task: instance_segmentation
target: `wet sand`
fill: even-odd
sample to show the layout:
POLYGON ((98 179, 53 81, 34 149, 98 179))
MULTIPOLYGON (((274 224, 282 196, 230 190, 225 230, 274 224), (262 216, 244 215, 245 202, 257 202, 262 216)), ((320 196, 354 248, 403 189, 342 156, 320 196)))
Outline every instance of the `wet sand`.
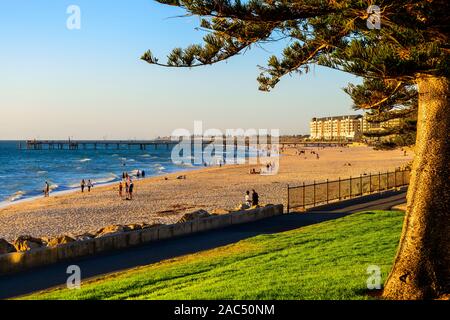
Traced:
POLYGON ((133 201, 120 200, 117 185, 95 187, 91 193, 78 192, 55 195, 13 205, 0 210, 0 237, 11 241, 20 235, 44 236, 75 235, 97 230, 108 225, 140 223, 174 223, 185 213, 201 209, 211 212, 235 209, 243 201, 246 190, 255 189, 259 194, 261 204, 286 204, 286 185, 345 177, 396 169, 411 161, 413 155, 410 151, 406 157, 401 150, 385 151, 376 151, 367 147, 308 149, 305 155, 296 155, 296 149, 287 149, 280 159, 280 169, 277 175, 259 175, 249 174, 251 167, 259 170, 260 166, 246 164, 198 169, 198 170, 155 177, 135 181, 135 192, 133 201), (179 174, 186 175, 186 180, 175 179, 179 174), (320 159, 309 152, 313 149, 319 153, 320 159), (352 166, 344 165, 349 162, 352 166))

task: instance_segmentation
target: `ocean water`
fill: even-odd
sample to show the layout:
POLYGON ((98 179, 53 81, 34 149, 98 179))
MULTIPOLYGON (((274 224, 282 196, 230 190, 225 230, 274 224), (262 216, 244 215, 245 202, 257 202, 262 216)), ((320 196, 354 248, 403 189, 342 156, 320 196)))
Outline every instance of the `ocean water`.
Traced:
MULTIPOLYGON (((0 141, 0 206, 24 199, 42 195, 45 181, 49 182, 52 192, 67 191, 77 189, 82 179, 91 179, 95 186, 110 183, 121 180, 122 172, 127 172, 132 176, 136 174, 137 170, 144 170, 147 177, 156 176, 171 173, 196 169, 202 166, 193 164, 203 162, 195 162, 191 159, 184 161, 184 165, 177 165, 172 162, 171 157, 172 149, 161 146, 157 149, 150 147, 145 150, 140 150, 137 146, 131 149, 122 149, 118 150, 112 146, 108 149, 99 148, 95 150, 91 149, 67 150, 19 150, 19 141, 0 141)), ((257 149, 244 150, 245 157, 257 155, 257 149)), ((218 159, 225 155, 214 155, 218 159)))
POLYGON ((167 150, 164 145, 156 150, 152 147, 142 151, 137 147, 131 150, 126 149, 116 150, 116 148, 91 150, 19 150, 19 141, 5 141, 0 143, 0 200, 3 204, 41 195, 46 180, 50 183, 52 191, 64 191, 78 188, 82 179, 90 179, 97 185, 119 181, 123 172, 127 172, 133 175, 139 170, 144 170, 147 177, 161 175, 174 172, 195 169, 194 165, 174 165, 171 160, 171 149, 167 150))

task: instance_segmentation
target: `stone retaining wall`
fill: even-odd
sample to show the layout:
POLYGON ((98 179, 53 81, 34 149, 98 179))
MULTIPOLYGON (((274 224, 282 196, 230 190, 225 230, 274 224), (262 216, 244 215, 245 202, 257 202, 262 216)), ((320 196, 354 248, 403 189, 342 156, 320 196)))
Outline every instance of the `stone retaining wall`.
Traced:
POLYGON ((247 223, 274 216, 283 214, 283 205, 270 205, 268 206, 255 209, 208 217, 171 225, 163 225, 150 228, 119 233, 100 237, 83 241, 78 241, 53 247, 44 247, 22 252, 17 252, 0 255, 0 275, 23 271, 37 267, 78 258, 140 245, 157 241, 225 227, 233 225, 247 223))

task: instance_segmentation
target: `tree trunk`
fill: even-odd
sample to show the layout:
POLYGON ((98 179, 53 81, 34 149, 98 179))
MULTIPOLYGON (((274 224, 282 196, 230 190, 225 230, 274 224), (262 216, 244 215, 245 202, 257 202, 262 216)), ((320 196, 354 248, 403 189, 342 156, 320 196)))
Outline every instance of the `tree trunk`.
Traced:
POLYGON ((449 79, 444 77, 419 76, 417 80, 419 96, 419 102, 416 145, 410 184, 407 196, 407 210, 399 247, 393 268, 386 282, 383 297, 389 299, 432 299, 449 293, 450 281, 450 136, 450 114, 449 79))

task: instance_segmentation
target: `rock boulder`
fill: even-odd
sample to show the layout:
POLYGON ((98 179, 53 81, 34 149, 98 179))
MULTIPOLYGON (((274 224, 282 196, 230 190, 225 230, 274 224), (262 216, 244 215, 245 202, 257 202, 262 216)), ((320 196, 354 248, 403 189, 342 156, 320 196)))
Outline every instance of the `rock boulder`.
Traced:
POLYGON ((74 238, 64 235, 62 236, 48 239, 47 244, 47 246, 52 247, 56 247, 56 246, 65 244, 70 243, 76 241, 74 238))
POLYGON ((3 254, 5 254, 15 252, 17 251, 15 247, 10 243, 7 241, 3 239, 0 239, 0 255, 3 254))
POLYGON ((16 239, 13 243, 14 246, 17 251, 27 251, 44 246, 44 242, 41 239, 32 237, 33 236, 24 235, 26 236, 21 236, 16 239))
POLYGON ((103 237, 101 236, 116 234, 128 231, 130 231, 130 228, 126 226, 120 225, 112 225, 103 228, 97 231, 95 237, 103 237))
POLYGON ((78 235, 73 238, 77 241, 85 241, 90 240, 94 238, 95 238, 95 234, 89 233, 83 233, 85 234, 78 235))
POLYGON ((181 223, 198 219, 209 217, 210 215, 207 211, 203 210, 199 210, 194 212, 185 214, 182 216, 178 222, 179 223, 181 223))
POLYGON ((128 231, 140 230, 142 229, 142 225, 138 224, 131 224, 124 227, 129 230, 128 231))
POLYGON ((211 211, 211 214, 214 215, 221 215, 230 213, 230 211, 229 210, 221 209, 215 209, 211 211))

